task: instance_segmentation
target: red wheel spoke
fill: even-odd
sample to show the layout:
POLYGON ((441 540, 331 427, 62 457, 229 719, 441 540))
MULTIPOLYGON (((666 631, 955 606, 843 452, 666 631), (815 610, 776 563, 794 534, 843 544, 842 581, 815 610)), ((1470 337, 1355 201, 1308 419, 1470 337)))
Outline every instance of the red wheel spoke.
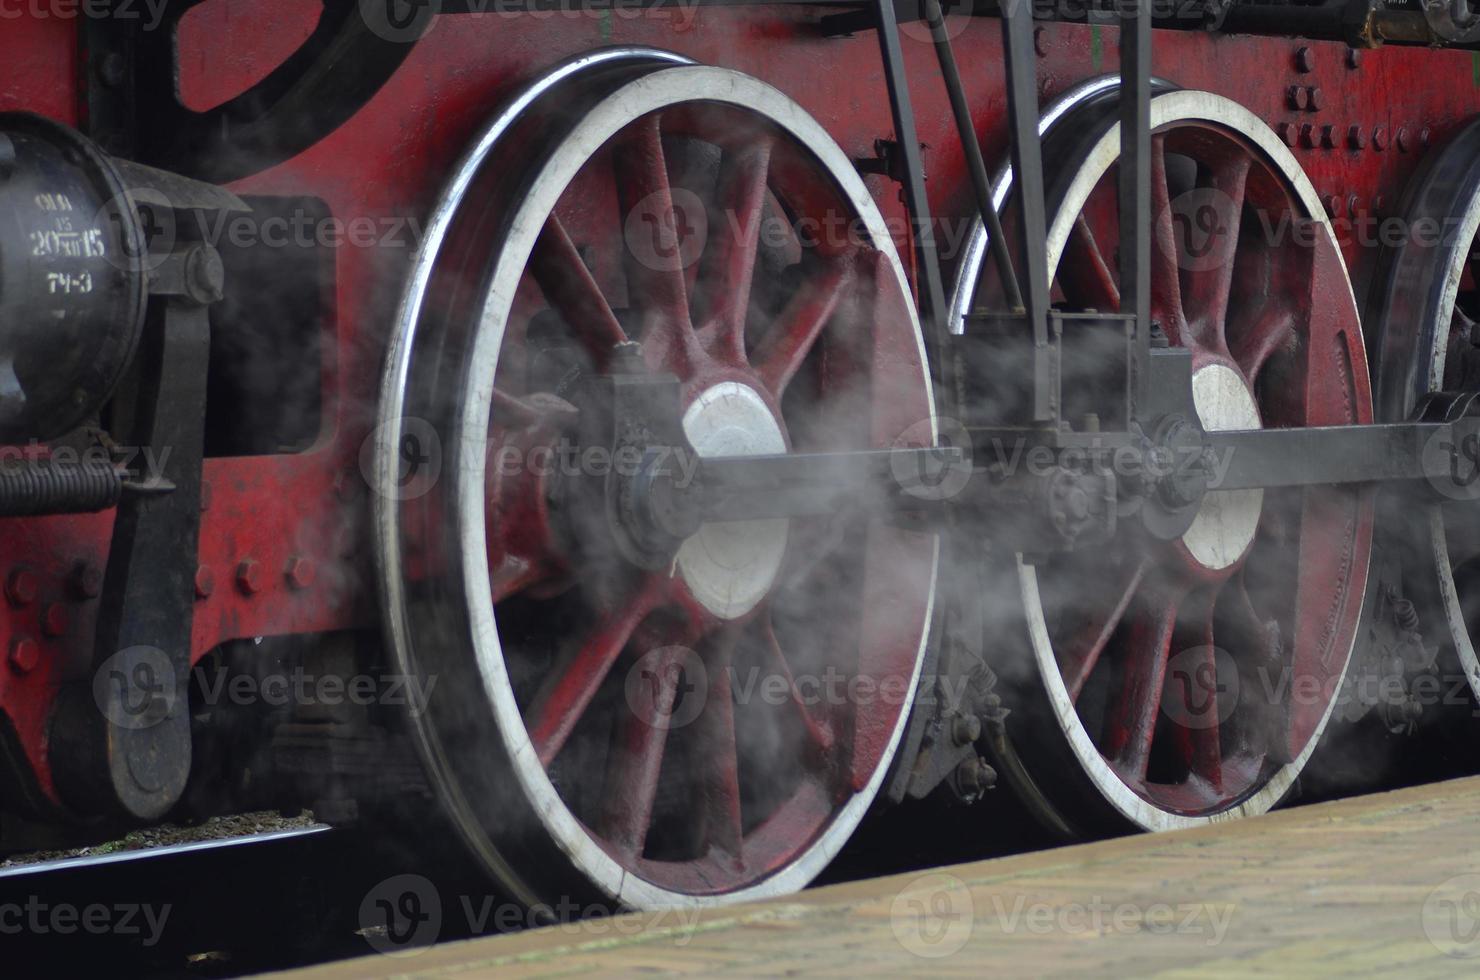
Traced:
POLYGON ((1315 733, 1349 650, 1336 648, 1334 641, 1341 633, 1335 624, 1348 615, 1346 604, 1359 602, 1365 585, 1364 569, 1356 564, 1355 548, 1361 533, 1357 526, 1363 509, 1358 494, 1332 491, 1328 489, 1303 491, 1299 538, 1298 578, 1295 595, 1294 634, 1288 657, 1290 673, 1284 688, 1289 698, 1285 738, 1274 742, 1276 753, 1291 759, 1315 733))
POLYGON ((762 637, 769 650, 774 668, 784 680, 790 693, 790 700, 800 717, 810 745, 817 750, 819 757, 824 757, 831 753, 835 739, 830 723, 817 718, 804 700, 798 688, 789 664, 776 637, 772 617, 768 614, 761 618, 762 637))
POLYGON ((908 600, 932 574, 935 549, 924 535, 876 522, 869 524, 863 558, 865 572, 859 604, 861 619, 858 630, 857 678, 868 687, 859 686, 860 696, 851 704, 853 717, 851 789, 860 792, 870 776, 885 759, 897 711, 902 709, 918 654, 919 640, 928 627, 924 611, 908 600))
POLYGON ((630 305, 641 314, 641 339, 651 360, 684 375, 695 359, 697 344, 690 319, 680 217, 676 214, 661 137, 660 118, 654 113, 632 125, 616 147, 614 157, 625 234, 648 236, 640 241, 625 241, 624 254, 630 305))
POLYGON ((1190 772, 1215 787, 1222 784, 1222 757, 1219 726, 1220 707, 1217 653, 1214 643, 1212 616, 1216 596, 1210 595, 1200 609, 1201 614, 1188 633, 1183 650, 1176 655, 1169 669, 1164 697, 1173 699, 1166 712, 1174 720, 1173 736, 1179 755, 1190 772))
POLYGON ((600 360, 612 347, 628 339, 605 297, 571 241, 561 221, 552 214, 547 220, 531 254, 530 268, 546 299, 588 350, 600 360))
POLYGON ((633 854, 642 853, 651 819, 669 730, 667 723, 671 716, 683 666, 683 649, 678 646, 659 648, 645 680, 649 686, 643 689, 646 701, 627 713, 621 723, 607 771, 605 808, 601 820, 602 832, 620 849, 633 854))
POLYGON ((1199 243, 1198 257, 1190 257, 1184 272, 1183 301, 1189 332, 1203 349, 1216 352, 1227 351, 1224 330, 1228 313, 1246 185, 1251 159, 1242 152, 1223 157, 1215 164, 1199 197, 1198 213, 1189 216, 1188 236, 1205 235, 1207 240, 1199 243), (1206 227, 1196 227, 1199 221, 1206 222, 1206 227))
POLYGON ((1474 320, 1470 318, 1456 305, 1451 314, 1443 380, 1445 390, 1472 390, 1480 385, 1480 358, 1475 357, 1475 348, 1480 345, 1480 333, 1474 320))
POLYGON ((493 602, 497 604, 553 577, 552 571, 541 562, 506 554, 497 567, 490 569, 493 602))
POLYGON ((559 656, 525 714, 530 737, 542 764, 548 767, 559 753, 638 625, 657 604, 664 579, 650 575, 635 595, 616 611, 602 617, 588 636, 559 656))
POLYGON ((540 408, 529 401, 509 394, 496 386, 493 391, 492 405, 495 413, 505 425, 529 424, 539 421, 543 414, 540 408))
POLYGON ((1109 606, 1099 605, 1074 633, 1070 642, 1058 646, 1058 662, 1060 671, 1071 700, 1076 701, 1089 677, 1141 584, 1148 568, 1147 562, 1140 562, 1132 569, 1126 582, 1115 594, 1115 601, 1109 606))
POLYGON ((741 853, 742 819, 732 685, 732 656, 738 637, 738 628, 730 627, 713 639, 710 654, 705 660, 709 682, 703 710, 694 723, 696 751, 693 757, 698 770, 694 778, 700 794, 699 805, 706 843, 738 857, 741 853))
POLYGON ((1149 761, 1151 744, 1159 715, 1168 658, 1178 613, 1179 597, 1160 589, 1143 589, 1128 619, 1129 630, 1121 655, 1121 688, 1107 725, 1104 754, 1132 779, 1144 779, 1149 761))
POLYGON ((761 343, 752 360, 761 382, 778 398, 810 352, 816 340, 832 316, 846 287, 854 281, 856 253, 847 252, 824 260, 809 286, 798 292, 781 312, 761 343))
POLYGON ((1354 424, 1358 421, 1353 391, 1354 371, 1347 345, 1346 330, 1355 325, 1344 314, 1340 305, 1328 300, 1333 293, 1349 292, 1343 258, 1329 236, 1318 231, 1315 244, 1311 251, 1310 311, 1305 346, 1306 355, 1304 403, 1301 422, 1307 426, 1354 424))
POLYGON ((718 180, 718 228, 711 226, 701 271, 702 286, 696 299, 695 321, 705 347, 715 356, 733 365, 745 365, 745 327, 767 187, 770 153, 769 139, 725 153, 718 180))
MULTIPOLYGON (((493 390, 492 403, 497 422, 507 430, 548 422, 574 421, 578 415, 576 408, 568 402, 550 393, 540 392, 524 397, 514 396, 497 387, 493 390)), ((492 442, 490 452, 494 451, 492 442)))
POLYGON ((1058 279, 1067 295, 1072 297, 1074 304, 1107 312, 1119 310, 1120 298, 1116 273, 1106 262, 1087 219, 1081 214, 1076 219, 1068 239, 1058 273, 1058 279))
POLYGON ((1463 344, 1474 346, 1472 338, 1476 337, 1476 323, 1456 305, 1451 313, 1449 340, 1450 346, 1454 347, 1463 344))
POLYGON ((1186 322, 1183 310, 1180 281, 1180 253, 1175 233, 1174 216, 1169 197, 1166 169, 1165 136, 1152 134, 1150 183, 1153 245, 1150 257, 1151 302, 1153 313, 1161 319, 1163 329, 1173 343, 1186 344, 1186 322))
POLYGON ((1232 356, 1252 386, 1255 382, 1264 366, 1275 353, 1293 344, 1296 338, 1294 313, 1283 306, 1271 301, 1261 312, 1250 329, 1241 333, 1232 344, 1232 356))
MULTIPOLYGON (((1238 705, 1237 751, 1258 756, 1271 756, 1271 746, 1280 740, 1275 736, 1284 729, 1285 710, 1277 700, 1287 688, 1289 669, 1285 656, 1287 643, 1278 620, 1264 615, 1254 604, 1246 583, 1252 567, 1246 566, 1224 589, 1220 596, 1218 645, 1229 653, 1239 665, 1240 689, 1238 705)), ((1277 749, 1272 755, 1277 758, 1283 753, 1277 749)))

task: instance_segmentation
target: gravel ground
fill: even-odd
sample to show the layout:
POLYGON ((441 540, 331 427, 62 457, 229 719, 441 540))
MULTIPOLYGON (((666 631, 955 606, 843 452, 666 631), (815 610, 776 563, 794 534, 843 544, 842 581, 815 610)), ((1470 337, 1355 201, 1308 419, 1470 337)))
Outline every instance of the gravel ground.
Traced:
POLYGON ((164 824, 132 831, 120 838, 92 846, 65 850, 29 852, 0 859, 0 869, 76 857, 86 857, 188 843, 216 840, 269 832, 308 828, 316 823, 312 812, 306 811, 297 816, 287 817, 273 810, 237 815, 211 818, 199 824, 185 825, 164 824))

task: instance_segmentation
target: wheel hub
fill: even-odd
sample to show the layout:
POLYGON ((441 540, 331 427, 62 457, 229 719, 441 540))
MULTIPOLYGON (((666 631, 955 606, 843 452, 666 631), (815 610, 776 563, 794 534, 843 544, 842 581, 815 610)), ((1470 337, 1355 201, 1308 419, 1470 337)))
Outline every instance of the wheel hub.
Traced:
MULTIPOLYGON (((770 589, 784 558, 789 521, 783 519, 705 524, 678 549, 677 566, 692 595, 704 608, 721 619, 736 619, 751 611, 770 589)), ((753 388, 735 381, 720 382, 703 391, 687 409, 682 420, 685 434, 701 458, 783 454, 788 449, 782 428, 762 397, 753 388)))
MULTIPOLYGON (((1221 570, 1232 566, 1245 553, 1256 534, 1263 502, 1263 489, 1208 491, 1182 541, 1192 558, 1209 570, 1221 570)), ((1262 426, 1254 396, 1240 372, 1224 364, 1215 363, 1203 366, 1192 375, 1193 404, 1204 429, 1211 431, 1258 429, 1262 426)))

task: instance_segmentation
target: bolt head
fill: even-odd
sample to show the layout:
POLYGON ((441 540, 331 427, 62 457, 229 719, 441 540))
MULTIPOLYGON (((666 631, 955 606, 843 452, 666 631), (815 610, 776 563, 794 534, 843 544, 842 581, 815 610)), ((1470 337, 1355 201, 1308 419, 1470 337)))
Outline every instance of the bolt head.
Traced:
POLYGON ((17 606, 25 606, 35 601, 38 587, 36 577, 33 573, 25 569, 16 569, 11 573, 6 582, 5 589, 6 595, 11 604, 17 606))
POLYGON ((952 736, 957 745, 967 745, 975 742, 981 737, 981 722, 979 717, 974 714, 957 715, 952 722, 952 736))
POLYGON ((1303 110, 1307 108, 1309 96, 1308 88, 1301 86, 1289 86, 1287 89, 1287 103, 1289 107, 1294 110, 1303 110))
POLYGON ((348 503, 353 503, 358 495, 359 487, 356 478, 346 471, 341 471, 336 474, 334 481, 334 487, 336 495, 341 502, 348 503))
POLYGON ((1331 125, 1324 125, 1321 131, 1321 144, 1323 148, 1331 149, 1336 146, 1335 126, 1331 125))
POLYGON ((241 562, 237 568, 236 579, 238 587, 245 594, 252 595, 261 591, 263 584, 263 579, 261 567, 257 561, 249 559, 241 562))
POLYGON ((1299 141, 1301 146, 1307 148, 1315 148, 1317 138, 1315 129, 1313 125, 1309 123, 1302 123, 1299 128, 1299 141))
POLYGON ((19 674, 25 674, 35 669, 39 662, 40 653, 38 644, 32 639, 28 637, 16 637, 11 642, 9 649, 8 661, 12 668, 19 674))
POLYGON ((68 622, 66 608, 60 603, 54 602, 46 605, 43 609, 41 616, 41 628, 44 635, 55 638, 65 634, 68 622))
POLYGON ((1388 141, 1388 132, 1386 128, 1382 126, 1378 126, 1373 129, 1371 141, 1374 149, 1380 151, 1386 148, 1388 141))
POLYGON ((1310 111, 1319 111, 1325 107, 1325 97, 1323 91, 1318 87, 1310 87, 1308 91, 1307 104, 1310 111))
POLYGON ((956 783, 962 795, 968 800, 973 801, 977 799, 995 783, 996 773, 984 759, 974 757, 961 761, 956 770, 957 778, 956 783))
POLYGON ((97 597, 102 592, 103 578, 103 570, 90 562, 85 562, 80 564, 74 569, 69 583, 75 595, 80 598, 88 599, 97 597))
POLYGON ((1365 132, 1361 126, 1355 125, 1349 126, 1348 137, 1348 142, 1353 149, 1363 149, 1367 144, 1367 137, 1365 132))
POLYGON ((224 296, 225 276, 224 264, 219 252, 210 246, 200 245, 191 249, 185 260, 185 273, 186 287, 192 299, 204 306, 219 301, 224 296))
POLYGON ((1395 137, 1396 145, 1400 152, 1407 152, 1410 147, 1410 141, 1408 132, 1406 128, 1401 127, 1396 130, 1395 137))
POLYGON ((1278 124, 1277 132, 1282 142, 1287 146, 1292 147, 1296 144, 1298 131, 1297 127, 1293 124, 1288 122, 1282 122, 1278 124))
POLYGON ((312 561, 302 557, 293 557, 289 562, 286 572, 287 579, 290 587, 296 590, 306 589, 312 586, 316 578, 316 570, 312 561))
POLYGON ((110 88, 118 88, 126 81, 127 66, 125 58, 117 51, 106 54, 98 63, 98 75, 103 84, 110 88))
POLYGON ((202 599, 210 597, 214 593, 215 582, 213 569, 206 565, 199 565, 194 576, 194 588, 196 597, 202 599))
POLYGON ((1295 64, 1296 70, 1302 73, 1308 73, 1314 70, 1315 62, 1314 55, 1310 47, 1303 46, 1297 49, 1295 56, 1295 64))

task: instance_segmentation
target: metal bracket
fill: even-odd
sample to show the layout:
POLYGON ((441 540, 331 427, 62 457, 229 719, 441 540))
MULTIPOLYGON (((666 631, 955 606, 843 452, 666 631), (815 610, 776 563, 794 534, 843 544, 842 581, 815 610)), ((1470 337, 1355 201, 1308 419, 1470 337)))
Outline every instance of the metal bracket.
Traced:
MULTIPOLYGON (((943 319, 946 303, 929 204, 924 185, 923 163, 916 131, 907 77, 892 0, 874 0, 880 46, 895 130, 905 174, 903 189, 906 205, 911 218, 913 238, 917 255, 919 317, 928 337, 939 347, 947 335, 943 319)), ((943 387, 942 360, 936 357, 932 362, 937 384, 943 387)))
POLYGON ((201 479, 210 334, 207 304, 219 296, 219 257, 211 247, 198 244, 166 257, 156 275, 131 400, 122 394, 116 438, 129 445, 150 448, 157 467, 153 484, 127 478, 117 510, 98 614, 91 681, 68 689, 60 703, 53 737, 80 742, 54 754, 58 786, 69 803, 85 812, 103 812, 141 820, 160 819, 180 798, 190 773, 192 754, 188 682, 191 667, 194 585, 200 523, 201 479))

